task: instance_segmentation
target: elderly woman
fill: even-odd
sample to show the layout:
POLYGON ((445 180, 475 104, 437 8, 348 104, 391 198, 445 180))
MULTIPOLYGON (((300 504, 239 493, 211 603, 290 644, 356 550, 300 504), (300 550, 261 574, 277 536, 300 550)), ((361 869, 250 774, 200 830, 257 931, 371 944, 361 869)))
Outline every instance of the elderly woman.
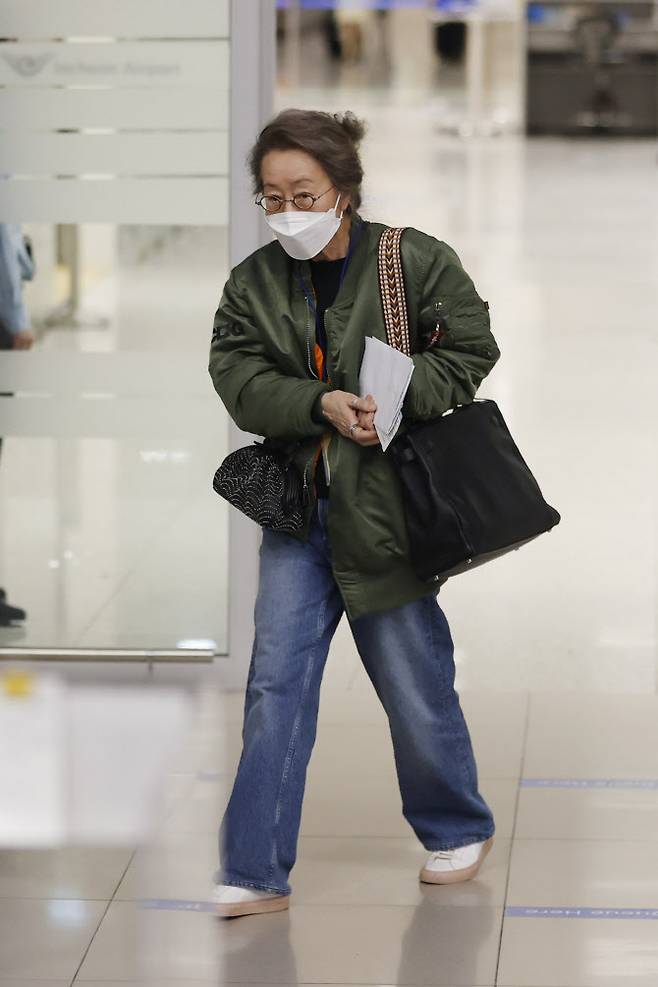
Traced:
MULTIPOLYGON (((246 686, 241 758, 219 832, 220 869, 214 877, 213 896, 218 914, 229 916, 287 909, 291 893, 289 875, 295 861, 307 767, 315 739, 321 680, 332 636, 344 611, 358 652, 389 720, 404 817, 429 854, 419 880, 443 885, 473 878, 492 844, 495 820, 480 792, 470 737, 454 684, 453 640, 436 596, 441 583, 420 581, 411 566, 399 479, 372 423, 377 406, 372 395, 359 396, 358 376, 366 335, 387 340, 378 280, 378 240, 385 226, 360 216, 362 170, 358 148, 366 126, 352 115, 289 109, 278 114, 261 132, 248 158, 257 202, 276 238, 232 268, 215 315, 209 369, 216 390, 236 425, 250 433, 279 440, 293 453, 307 493, 303 526, 293 534, 263 527, 254 639, 246 686)), ((401 429, 469 401, 501 355, 490 329, 488 309, 452 247, 426 233, 407 227, 401 245, 414 369, 403 403, 401 429)))

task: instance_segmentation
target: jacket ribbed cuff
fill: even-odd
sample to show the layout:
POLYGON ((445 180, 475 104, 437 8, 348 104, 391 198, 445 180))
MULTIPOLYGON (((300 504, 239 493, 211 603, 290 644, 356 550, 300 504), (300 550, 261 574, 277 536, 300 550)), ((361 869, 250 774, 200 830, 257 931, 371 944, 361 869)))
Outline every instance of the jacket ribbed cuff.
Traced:
POLYGON ((323 395, 326 391, 324 390, 318 394, 311 407, 311 416, 314 421, 318 423, 324 423, 326 420, 321 407, 321 402, 323 395))

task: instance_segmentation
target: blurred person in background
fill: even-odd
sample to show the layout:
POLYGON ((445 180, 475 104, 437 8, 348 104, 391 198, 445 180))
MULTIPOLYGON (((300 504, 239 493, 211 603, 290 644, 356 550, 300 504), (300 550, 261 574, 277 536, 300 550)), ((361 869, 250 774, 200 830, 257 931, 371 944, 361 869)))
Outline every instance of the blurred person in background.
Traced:
MULTIPOLYGON (((26 307, 23 299, 22 282, 33 278, 35 270, 30 239, 22 233, 19 224, 0 223, 0 349, 10 349, 23 350, 31 348, 34 340, 26 307)), ((16 620, 25 620, 26 612, 21 608, 12 606, 7 602, 6 591, 0 587, 0 626, 7 626, 16 620)), ((8 397, 12 394, 4 392, 1 396, 8 397)), ((0 454, 2 447, 2 440, 0 436, 0 454)))
POLYGON ((4 349, 29 349, 35 341, 23 297, 22 282, 33 278, 35 269, 31 242, 28 236, 23 234, 19 224, 7 223, 0 223, 0 347, 4 349))
POLYGON ((342 53, 339 34, 334 11, 329 9, 324 16, 322 24, 322 28, 326 43, 329 56, 331 59, 340 60, 342 53))
POLYGON ((342 60, 347 63, 356 63, 361 61, 364 53, 365 39, 373 31, 373 12, 365 7, 357 7, 352 0, 337 0, 334 14, 339 41, 342 60))
MULTIPOLYGON (((218 914, 231 917, 288 908, 307 768, 315 738, 321 680, 330 644, 341 615, 346 612, 357 650, 389 720, 404 816, 429 854, 419 880, 443 885, 475 876, 493 841, 494 815, 480 793, 471 740, 455 687, 454 649, 448 622, 436 598, 439 585, 418 580, 410 560, 400 481, 372 423, 377 406, 372 394, 360 398, 358 377, 366 336, 387 340, 379 283, 378 244, 385 226, 359 215, 363 172, 358 149, 366 126, 353 115, 288 108, 277 115, 261 132, 248 157, 254 192, 275 239, 232 268, 215 315, 208 368, 217 392, 238 428, 279 441, 291 455, 309 493, 302 528, 293 533, 262 528, 254 637, 245 695, 241 757, 219 832, 220 870, 214 875, 213 898, 218 914)), ((501 355, 490 329, 488 308, 450 245, 409 226, 401 242, 414 370, 402 405, 403 421, 429 419, 473 398, 479 385, 501 355)))
POLYGON ((389 46, 387 28, 390 10, 386 8, 377 8, 369 10, 357 10, 352 9, 333 9, 326 12, 322 22, 322 30, 325 40, 329 57, 336 62, 344 61, 349 64, 363 61, 366 55, 380 64, 389 62, 389 46))

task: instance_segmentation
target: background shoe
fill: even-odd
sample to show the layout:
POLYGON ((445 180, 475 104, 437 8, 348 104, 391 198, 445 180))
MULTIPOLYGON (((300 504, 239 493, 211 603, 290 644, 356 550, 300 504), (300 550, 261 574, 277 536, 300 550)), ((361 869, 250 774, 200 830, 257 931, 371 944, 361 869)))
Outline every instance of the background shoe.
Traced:
POLYGON ((9 626, 15 621, 21 621, 25 620, 27 615, 24 609, 10 605, 6 602, 6 598, 0 599, 0 626, 9 626))
POLYGON ((444 850, 432 851, 424 867, 420 872, 420 880, 427 883, 444 884, 455 883, 471 879, 477 872, 493 843, 493 835, 486 840, 461 847, 444 850))
POLYGON ((214 884, 211 899, 216 907, 216 913, 221 916, 226 917, 277 911, 288 909, 289 905, 290 895, 223 884, 214 884))

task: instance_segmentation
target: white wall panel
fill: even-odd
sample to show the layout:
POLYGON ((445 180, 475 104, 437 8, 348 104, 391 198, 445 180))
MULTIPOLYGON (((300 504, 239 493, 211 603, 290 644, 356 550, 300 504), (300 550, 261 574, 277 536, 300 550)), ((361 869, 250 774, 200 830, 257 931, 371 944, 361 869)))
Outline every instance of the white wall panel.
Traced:
POLYGON ((0 435, 16 437, 33 437, 92 436, 120 439, 138 437, 185 440, 194 434, 206 435, 215 434, 223 440, 226 434, 226 420, 220 409, 216 395, 194 399, 171 398, 164 403, 161 395, 150 399, 130 396, 113 399, 100 399, 59 396, 55 398, 24 398, 2 399, 3 406, 0 410, 0 435))
MULTIPOLYGON (((198 352, 180 349, 173 352, 155 352, 151 350, 132 350, 104 352, 82 352, 68 349, 58 350, 36 347, 28 353, 13 351, 3 352, 0 362, 0 391, 11 391, 49 396, 100 393, 124 396, 153 396, 172 393, 174 380, 176 393, 180 398, 214 395, 213 385, 206 368, 208 360, 205 351, 200 360, 198 352)), ((213 312, 208 315, 208 348, 211 340, 213 312)), ((185 344, 186 330, 181 326, 180 339, 181 347, 185 344)), ((0 417, 9 402, 0 399, 0 417)))
POLYGON ((229 90, 215 89, 204 92, 194 88, 168 88, 163 86, 140 93, 126 88, 97 89, 92 93, 87 89, 58 89, 10 88, 0 89, 0 126, 18 135, 22 130, 95 128, 126 129, 143 128, 152 130, 181 128, 229 130, 229 90))
POLYGON ((0 182, 0 215, 8 222, 38 222, 71 223, 98 222, 159 224, 224 225, 228 224, 228 179, 224 177, 176 178, 166 179, 61 179, 0 182))
POLYGON ((76 174, 133 175, 228 175, 228 134, 224 132, 175 132, 87 134, 33 134, 22 131, 14 135, 14 139, 2 148, 2 170, 10 173, 31 174, 38 168, 39 173, 46 175, 76 174))
MULTIPOLYGON (((136 41, 32 44, 4 42, 0 48, 0 124, 14 139, 5 142, 0 171, 10 179, 0 184, 0 214, 6 221, 69 223, 98 222, 199 225, 228 223, 228 139, 230 68, 229 40, 218 40, 136 41), (89 176, 104 176, 101 184, 89 176)), ((125 12, 141 6, 117 3, 107 7, 108 23, 116 34, 126 29, 125 12)), ((203 5, 194 31, 209 30, 209 8, 203 5)), ((43 5, 26 1, 20 7, 34 20, 43 5)), ((0 2, 0 13, 17 14, 17 6, 0 2)), ((153 15, 151 35, 160 31, 158 16, 153 15)), ((172 31, 178 14, 167 22, 172 31)), ((68 36, 80 26, 66 28, 68 36)))
POLYGON ((47 44, 3 43, 0 64, 0 86, 77 86, 148 87, 200 87, 199 99, 209 90, 229 88, 229 44, 227 40, 209 41, 68 43, 55 42, 47 44))
POLYGON ((0 0, 0 21, 4 35, 38 38, 101 35, 132 37, 227 37, 229 32, 229 0, 112 0, 0 0))

